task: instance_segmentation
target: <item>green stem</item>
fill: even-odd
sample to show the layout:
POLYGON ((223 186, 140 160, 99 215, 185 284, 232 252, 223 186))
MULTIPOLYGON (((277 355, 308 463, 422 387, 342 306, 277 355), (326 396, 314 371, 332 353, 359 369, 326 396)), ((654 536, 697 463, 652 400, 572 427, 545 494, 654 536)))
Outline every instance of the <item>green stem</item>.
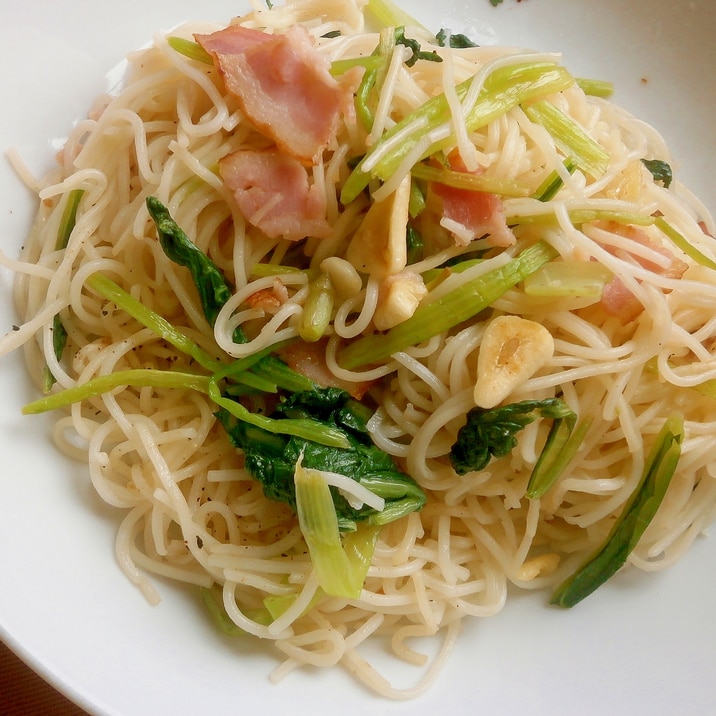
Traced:
POLYGON ((199 346, 185 334, 170 323, 160 315, 147 307, 110 279, 96 272, 87 278, 86 284, 104 298, 112 302, 161 338, 192 358, 200 365, 210 371, 214 372, 222 369, 225 365, 214 358, 199 346))
MULTIPOLYGON (((75 226, 79 204, 85 190, 81 189, 70 190, 61 218, 56 239, 56 250, 63 250, 67 247, 70 237, 75 226)), ((58 313, 53 319, 53 351, 57 361, 61 360, 68 337, 67 331, 58 313)), ((44 392, 49 392, 56 381, 55 377, 50 370, 48 365, 44 365, 43 386, 44 392)))
POLYGON ((582 444, 592 422, 591 416, 583 420, 572 432, 572 427, 567 423, 554 424, 550 433, 551 443, 549 440, 540 456, 530 477, 525 497, 536 499, 544 496, 559 478, 582 444), (549 445, 552 449, 548 450, 549 445))
MULTIPOLYGON (((532 197, 542 202, 550 202, 564 185, 564 181, 557 171, 553 170, 535 192, 532 197)), ((564 160, 565 168, 569 174, 573 174, 577 167, 575 160, 571 156, 564 160)))
POLYGON ((577 78, 576 83, 586 95, 603 98, 608 98, 612 96, 614 92, 614 86, 612 82, 585 78, 577 78))
POLYGON ((455 188, 496 194, 511 197, 524 197, 529 195, 529 187, 519 182, 481 175, 430 166, 421 162, 412 168, 411 173, 414 178, 455 188))
POLYGON ((376 19, 386 28, 395 28, 405 26, 420 28, 429 34, 429 32, 421 23, 390 0, 369 0, 365 8, 376 19))
POLYGON ((639 484, 614 525, 606 541, 587 562, 558 587, 551 598, 551 603, 564 607, 571 607, 587 597, 612 576, 623 566, 656 513, 665 495, 680 458, 684 431, 683 418, 679 415, 674 415, 666 420, 657 437, 646 463, 645 469, 639 484))
POLYGON ((655 222, 656 226, 666 235, 673 244, 679 248, 698 264, 712 270, 716 270, 716 262, 705 255, 689 242, 687 238, 685 237, 661 217, 656 217, 655 222))
POLYGON ((420 304, 412 317, 385 333, 377 333, 364 336, 348 346, 343 352, 339 362, 343 367, 350 370, 366 365, 379 362, 410 346, 418 344, 469 319, 490 305, 510 289, 544 264, 556 257, 557 252, 545 242, 537 242, 507 264, 468 281, 435 301, 420 304))
POLYGON ((524 111, 533 122, 541 125, 549 132, 558 148, 568 157, 573 157, 580 168, 593 177, 598 177, 604 174, 608 166, 610 157, 606 151, 586 133, 586 131, 571 118, 547 100, 541 100, 524 107, 524 111))
POLYGON ((334 302, 334 291, 330 277, 323 273, 309 285, 308 293, 299 322, 298 331, 302 339, 307 342, 315 342, 321 339, 329 328, 334 302))
MULTIPOLYGON (((568 215, 572 224, 577 226, 598 221, 608 221, 626 225, 651 226, 657 220, 652 216, 624 211, 617 211, 609 209, 599 209, 586 208, 568 210, 568 215)), ((531 214, 514 214, 506 216, 506 220, 509 226, 526 225, 541 225, 555 223, 557 219, 555 213, 550 211, 531 214)))
POLYGON ((273 434, 290 435, 331 447, 344 448, 349 448, 351 445, 343 432, 317 420, 307 419, 275 419, 251 412, 239 403, 222 395, 215 375, 209 380, 208 395, 217 405, 223 408, 237 419, 265 430, 273 434))
POLYGON ((196 42, 183 38, 172 36, 166 39, 170 47, 180 54, 190 59, 198 61, 205 64, 213 65, 213 57, 196 42))
POLYGON ((369 71, 377 69, 384 63, 381 57, 371 55, 362 57, 349 58, 333 61, 330 67, 330 74, 334 76, 338 76, 343 74, 354 67, 362 67, 369 71))
POLYGON ((63 407, 94 397, 121 387, 131 386, 135 387, 178 388, 197 391, 207 393, 209 388, 209 377, 185 372, 150 369, 128 369, 96 377, 83 384, 72 387, 34 401, 24 406, 22 410, 23 414, 37 414, 63 407))
MULTIPOLYGON (((403 160, 415 147, 425 134, 446 123, 450 116, 450 107, 445 94, 440 94, 425 103, 384 134, 370 149, 348 178, 341 193, 341 202, 345 205, 354 200, 374 177, 385 181, 396 171, 403 160), (407 133, 402 141, 378 161, 370 171, 363 169, 376 151, 382 151, 383 146, 397 135, 407 133)), ((465 119, 468 131, 475 131, 500 117, 519 104, 566 89, 575 81, 564 68, 548 63, 529 63, 498 69, 488 77, 476 101, 465 119)), ((420 159, 430 156, 438 150, 455 142, 452 132, 447 139, 433 144, 424 152, 420 159)), ((469 92, 473 79, 469 78, 456 87, 457 96, 462 101, 469 92)))

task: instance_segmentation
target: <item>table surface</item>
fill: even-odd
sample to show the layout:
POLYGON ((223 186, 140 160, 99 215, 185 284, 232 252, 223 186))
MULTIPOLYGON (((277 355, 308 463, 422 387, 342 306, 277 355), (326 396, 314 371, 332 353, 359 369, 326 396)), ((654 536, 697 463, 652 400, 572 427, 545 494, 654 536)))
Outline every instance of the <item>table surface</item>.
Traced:
POLYGON ((86 712, 74 704, 45 681, 16 656, 7 646, 0 642, 0 716, 87 716, 86 712))

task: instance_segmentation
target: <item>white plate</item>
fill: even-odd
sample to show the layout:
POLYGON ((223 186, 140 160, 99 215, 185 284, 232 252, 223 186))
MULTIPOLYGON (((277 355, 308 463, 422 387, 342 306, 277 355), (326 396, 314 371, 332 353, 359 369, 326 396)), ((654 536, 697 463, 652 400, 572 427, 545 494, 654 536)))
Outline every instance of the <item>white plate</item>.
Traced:
MULTIPOLYGON (((215 634, 189 593, 161 583, 163 602, 150 608, 118 570, 112 554, 116 516, 93 496, 84 468, 60 458, 48 441, 49 419, 22 417, 18 411, 32 395, 17 354, 0 363, 0 637, 56 686, 93 713, 131 716, 222 712, 314 714, 336 706, 346 716, 377 708, 381 713, 712 714, 716 696, 713 666, 716 655, 716 542, 703 539, 669 572, 653 575, 622 573, 571 612, 549 608, 544 594, 516 595, 500 616, 471 624, 433 690, 415 703, 383 703, 361 689, 342 671, 296 673, 276 687, 267 682, 273 658, 253 641, 228 641, 215 634)), ((496 9, 486 0, 403 1, 430 28, 448 27, 488 42, 564 51, 566 65, 576 74, 616 81, 616 100, 660 129, 674 149, 676 170, 715 209, 713 120, 716 104, 716 7, 711 0, 506 0, 496 9)), ((242 9, 242 0, 148 2, 144 0, 55 2, 0 0, 4 29, 0 52, 0 147, 16 146, 35 170, 48 165, 58 139, 106 85, 105 72, 131 50, 148 42, 154 32, 189 19, 225 21, 242 9)), ((21 242, 31 216, 30 198, 4 163, 0 167, 0 242, 10 255, 21 242)), ((11 276, 0 270, 0 325, 4 331, 15 321, 9 295, 11 276)))

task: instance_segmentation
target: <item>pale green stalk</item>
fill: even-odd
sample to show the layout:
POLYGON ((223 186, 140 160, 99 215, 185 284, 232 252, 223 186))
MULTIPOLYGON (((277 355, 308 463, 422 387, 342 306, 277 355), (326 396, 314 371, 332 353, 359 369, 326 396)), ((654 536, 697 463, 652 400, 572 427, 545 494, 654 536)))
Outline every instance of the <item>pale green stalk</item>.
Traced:
POLYGON ((216 377, 212 377, 209 381, 207 391, 210 398, 220 407, 224 409, 239 420, 263 429, 273 434, 290 435, 331 447, 344 448, 350 448, 350 443, 343 432, 324 423, 310 419, 273 419, 257 413, 253 413, 237 402, 222 395, 216 377))
POLYGON ((503 179, 472 173, 455 171, 450 169, 431 166, 427 164, 420 163, 415 165, 411 171, 412 176, 417 179, 437 183, 454 188, 491 193, 509 197, 525 197, 529 195, 529 187, 516 181, 503 179))
POLYGON ((571 118, 550 102, 546 100, 541 100, 525 106, 524 111, 532 121, 543 126, 552 137, 557 147, 568 157, 574 158, 580 168, 593 177, 597 178, 603 175, 608 166, 610 158, 608 153, 595 141, 588 135, 584 129, 571 118))
POLYGON ((504 265, 466 282, 437 300, 425 302, 419 305, 413 316, 385 333, 376 333, 364 336, 348 346, 339 358, 340 365, 350 370, 387 359, 393 354, 413 345, 418 344, 471 318, 489 306, 507 291, 544 264, 556 257, 557 252, 545 242, 538 242, 504 265))
POLYGON ((309 284, 308 292, 298 326, 298 333, 305 342, 316 342, 325 335, 330 325, 334 302, 334 290, 330 277, 323 272, 317 279, 309 284))
MULTIPOLYGON (((425 103, 389 130, 371 147, 345 183, 341 195, 341 200, 344 205, 354 200, 374 177, 386 181, 427 133, 447 123, 450 117, 450 106, 444 94, 440 94, 425 103), (403 137, 402 141, 388 152, 368 171, 364 169, 376 151, 382 151, 385 144, 397 135, 403 137)), ((563 68, 550 63, 540 62, 512 66, 498 69, 487 78, 481 92, 464 120, 469 131, 475 131, 500 117, 519 104, 563 90, 574 83, 572 76, 563 68)), ((422 159, 455 142, 454 132, 448 138, 432 145, 422 154, 422 159)), ((469 91, 473 81, 471 77, 455 87, 458 99, 463 100, 469 91)))
POLYGON ((192 390, 207 393, 209 388, 209 377, 186 372, 151 369, 128 369, 96 377, 83 384, 75 386, 41 398, 24 406, 22 410, 23 414, 37 414, 63 407, 109 392, 117 388, 126 386, 164 388, 192 390))
POLYGON ((655 222, 656 226, 666 235, 673 244, 679 248, 698 264, 716 271, 716 262, 705 255, 689 242, 687 238, 680 233, 665 220, 661 217, 656 217, 655 222))
POLYGON ((665 421, 655 441, 647 460, 641 480, 614 524, 605 542, 582 566, 556 589, 551 598, 551 603, 564 607, 572 607, 589 595, 621 569, 655 515, 665 496, 681 455, 681 447, 684 437, 684 424, 682 415, 674 414, 665 421))
POLYGON ((373 526, 360 526, 354 536, 342 538, 330 487, 318 471, 303 468, 299 460, 295 473, 295 487, 297 512, 300 528, 307 546, 321 589, 328 595, 354 599, 359 597, 372 557, 379 529, 373 526))
POLYGON ((181 331, 160 315, 147 307, 110 279, 96 272, 87 278, 86 284, 104 298, 112 302, 161 338, 192 358, 201 366, 212 372, 222 369, 225 365, 214 358, 181 331))

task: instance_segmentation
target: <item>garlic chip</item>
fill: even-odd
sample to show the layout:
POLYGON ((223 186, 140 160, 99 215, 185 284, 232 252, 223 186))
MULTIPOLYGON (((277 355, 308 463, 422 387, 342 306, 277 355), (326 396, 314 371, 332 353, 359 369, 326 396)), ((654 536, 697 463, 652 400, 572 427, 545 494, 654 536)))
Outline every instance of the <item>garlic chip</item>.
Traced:
POLYGON ((477 376, 474 392, 474 399, 477 406, 487 409, 496 406, 547 363, 554 353, 554 341, 550 332, 539 323, 516 316, 501 316, 492 320, 485 330, 478 357, 477 376))
POLYGON ((346 253, 346 258, 359 272, 366 273, 378 278, 399 273, 405 268, 407 261, 406 228, 408 222, 411 181, 409 174, 401 183, 396 191, 384 200, 372 204, 351 240, 346 253))

